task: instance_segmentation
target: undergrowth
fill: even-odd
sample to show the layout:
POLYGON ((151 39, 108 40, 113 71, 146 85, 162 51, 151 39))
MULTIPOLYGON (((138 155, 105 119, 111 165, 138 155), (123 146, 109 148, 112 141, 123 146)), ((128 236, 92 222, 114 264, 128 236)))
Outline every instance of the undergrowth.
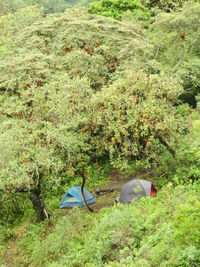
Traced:
POLYGON ((24 256, 20 258, 19 266, 79 266, 94 267, 106 266, 121 267, 130 266, 135 267, 142 266, 199 266, 200 260, 200 202, 199 198, 200 190, 199 183, 185 185, 180 185, 174 188, 172 184, 168 184, 160 193, 159 191, 157 198, 144 198, 138 203, 133 203, 127 206, 121 205, 115 205, 112 209, 106 208, 95 214, 85 214, 82 209, 75 208, 69 211, 69 213, 58 220, 55 227, 52 228, 52 233, 45 232, 47 228, 46 222, 37 225, 29 224, 27 233, 17 243, 18 249, 23 251, 24 256))

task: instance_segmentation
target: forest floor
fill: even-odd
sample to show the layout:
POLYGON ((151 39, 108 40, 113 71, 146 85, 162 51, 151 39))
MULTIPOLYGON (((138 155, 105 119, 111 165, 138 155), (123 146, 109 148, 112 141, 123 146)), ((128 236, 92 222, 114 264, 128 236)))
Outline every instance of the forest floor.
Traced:
MULTIPOLYGON (((96 198, 96 203, 91 206, 95 213, 96 212, 100 211, 102 208, 111 207, 114 205, 116 199, 120 196, 120 192, 123 185, 127 182, 133 179, 145 179, 153 181, 154 177, 154 174, 152 170, 143 170, 135 172, 133 176, 124 177, 119 173, 114 170, 110 172, 108 181, 97 188, 94 188, 90 190, 96 198), (96 194, 96 191, 103 191, 103 190, 107 191, 101 195, 96 194), (112 192, 108 191, 110 190, 114 190, 112 192)), ((21 223, 14 228, 14 237, 10 240, 8 242, 4 248, 2 255, 3 261, 3 265, 0 260, 0 267, 12 267, 19 266, 20 258, 24 256, 24 251, 18 248, 18 243, 22 237, 23 238, 28 232, 27 223, 21 223)), ((53 212, 52 217, 53 221, 57 219, 68 215, 70 209, 58 209, 53 212)), ((47 235, 49 232, 53 232, 56 226, 55 221, 47 228, 47 235)), ((82 208, 83 213, 89 212, 86 207, 82 208)))
MULTIPOLYGON (((97 187, 98 188, 93 188, 89 190, 93 195, 96 199, 96 203, 91 205, 92 209, 95 211, 101 210, 103 208, 108 207, 112 207, 114 204, 116 199, 120 196, 120 192, 123 185, 124 184, 129 181, 133 179, 145 179, 151 181, 155 180, 154 179, 154 175, 153 170, 141 170, 134 173, 134 175, 131 175, 127 177, 125 177, 118 172, 114 170, 112 170, 109 175, 109 178, 107 182, 101 186, 97 187), (97 194, 96 192, 98 191, 104 191, 104 190, 108 192, 102 193, 102 195, 97 194), (108 190, 114 190, 111 192, 108 190)), ((68 213, 68 209, 62 209, 57 211, 60 214, 66 215, 68 213)), ((82 208, 87 212, 89 212, 86 207, 82 208)), ((87 189, 87 182, 85 186, 87 189)))

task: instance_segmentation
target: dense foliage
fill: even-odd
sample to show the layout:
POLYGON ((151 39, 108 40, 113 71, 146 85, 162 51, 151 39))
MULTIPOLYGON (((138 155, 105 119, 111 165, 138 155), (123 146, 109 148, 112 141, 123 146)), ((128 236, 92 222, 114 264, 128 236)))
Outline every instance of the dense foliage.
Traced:
MULTIPOLYGON (((68 225, 58 225, 57 231, 48 237, 41 245, 37 244, 33 252, 34 257, 36 264, 43 264, 43 259, 42 252, 49 251, 54 263, 49 266, 61 266, 65 265, 70 266, 129 266, 133 267, 136 266, 196 266, 200 263, 200 233, 199 218, 200 214, 199 187, 197 184, 196 188, 191 186, 183 187, 178 187, 174 190, 170 185, 160 194, 156 200, 147 199, 137 205, 133 205, 128 207, 115 207, 111 212, 108 210, 96 221, 92 229, 81 238, 78 245, 73 246, 73 233, 63 239, 72 240, 71 244, 66 241, 70 246, 62 251, 64 255, 57 265, 55 263, 56 255, 53 253, 58 253, 58 248, 53 249, 53 241, 57 233, 62 232, 62 227, 68 227, 68 225)), ((81 235, 74 236, 78 239, 81 235)), ((64 248, 65 246, 60 247, 60 249, 64 248)))
MULTIPOLYGON (((181 125, 174 106, 182 90, 177 80, 162 76, 145 74, 139 71, 127 73, 125 78, 122 71, 121 78, 109 85, 124 58, 131 47, 133 38, 141 40, 142 36, 131 26, 124 29, 124 24, 104 19, 96 18, 79 11, 79 20, 82 26, 77 33, 71 34, 77 22, 76 11, 69 11, 62 15, 42 19, 42 11, 30 7, 27 20, 19 21, 26 10, 19 11, 14 17, 2 18, 1 25, 4 30, 1 35, 2 48, 0 68, 1 72, 0 84, 1 96, 1 133, 0 144, 1 150, 5 152, 1 156, 1 189, 12 191, 30 190, 33 194, 41 197, 40 187, 44 176, 49 174, 62 172, 67 168, 70 174, 78 171, 92 162, 99 161, 102 157, 109 159, 116 168, 125 168, 128 160, 147 158, 154 159, 159 149, 151 149, 155 146, 164 145, 169 149, 167 143, 175 139, 178 132, 181 133, 181 125), (109 45, 115 40, 116 40, 111 52, 109 45), (8 35, 15 30, 15 36, 8 35), (33 20, 38 21, 30 27, 33 20), (6 39, 4 32, 9 32, 6 39), (23 31, 19 30, 23 23, 23 31), (65 27, 70 21, 70 27, 65 27), (109 33, 112 26, 112 34, 109 33), (102 90, 96 93, 103 86, 102 90), (86 27, 88 32, 86 36, 86 27)), ((137 55, 140 59, 144 57, 144 50, 142 55, 137 55)))
POLYGON ((0 15, 2 15, 16 10, 16 9, 24 7, 24 3, 23 0, 0 0, 0 15))
POLYGON ((156 199, 147 198, 138 203, 127 206, 117 206, 110 209, 104 209, 99 214, 93 215, 86 215, 78 209, 74 209, 65 216, 59 219, 53 232, 48 234, 43 238, 45 232, 47 228, 46 224, 37 225, 26 223, 27 233, 18 242, 18 250, 23 252, 17 263, 18 265, 39 266, 81 266, 113 266, 117 267, 154 266, 199 266, 200 262, 200 230, 199 219, 200 213, 199 188, 199 184, 174 187, 170 184, 160 192, 156 199))
POLYGON ((0 74, 0 244, 0 256, 8 266, 184 266, 198 266, 200 262, 199 218, 200 136, 199 102, 200 104, 200 46, 200 4, 196 2, 183 3, 182 1, 153 1, 148 2, 103 0, 91 4, 88 10, 80 7, 63 10, 77 3, 71 1, 21 1, 9 1, 0 1, 0 74), (118 206, 100 211, 98 214, 86 215, 84 211, 77 210, 64 213, 57 212, 61 196, 70 185, 80 184, 82 176, 88 178, 88 186, 95 191, 95 186, 109 181, 109 171, 117 176, 134 176, 138 172, 149 171, 148 179, 153 179, 157 189, 161 191, 156 199, 144 199, 129 206, 118 206), (14 246, 15 259, 8 259, 9 249, 14 246), (50 212, 53 218, 50 222, 37 222, 51 216, 50 212))
POLYGON ((182 98, 187 102, 194 106, 196 105, 195 96, 200 93, 200 53, 199 55, 200 47, 200 5, 197 3, 192 5, 189 3, 184 5, 183 9, 179 11, 168 14, 164 13, 160 14, 155 20, 154 24, 152 26, 153 38, 157 48, 157 56, 159 61, 162 62, 163 66, 167 72, 172 73, 177 73, 181 77, 185 91, 185 93, 182 98))
POLYGON ((149 8, 150 8, 152 14, 155 15, 155 14, 160 12, 161 10, 166 12, 168 13, 178 9, 178 8, 182 7, 182 5, 188 0, 171 0, 167 1, 163 0, 142 0, 142 3, 149 8))
POLYGON ((36 5, 43 7, 45 13, 50 13, 63 12, 66 8, 70 8, 77 5, 82 6, 88 6, 91 1, 89 0, 0 0, 0 15, 6 14, 17 10, 17 9, 26 7, 36 5))
POLYGON ((95 2, 91 3, 89 8, 89 12, 93 14, 98 14, 103 16, 112 17, 118 20, 122 20, 123 16, 128 12, 126 11, 130 12, 131 16, 144 21, 148 21, 150 18, 149 10, 143 6, 139 0, 102 0, 95 2))

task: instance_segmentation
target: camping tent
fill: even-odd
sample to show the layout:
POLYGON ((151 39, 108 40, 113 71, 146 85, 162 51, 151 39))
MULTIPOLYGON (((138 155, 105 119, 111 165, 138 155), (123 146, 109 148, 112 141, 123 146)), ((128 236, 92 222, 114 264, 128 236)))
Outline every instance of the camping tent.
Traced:
POLYGON ((148 181, 139 179, 134 179, 123 185, 120 195, 120 197, 118 200, 118 202, 123 203, 129 203, 133 200, 138 201, 141 197, 146 196, 156 196, 156 190, 152 183, 148 181))
MULTIPOLYGON (((81 190, 81 186, 77 186, 72 188, 71 188, 66 192, 61 201, 60 208, 68 208, 76 206, 82 207, 80 206, 85 206, 85 203, 82 194, 81 190)), ((96 200, 90 192, 85 189, 84 188, 84 193, 86 200, 88 204, 88 205, 96 202, 96 200)))

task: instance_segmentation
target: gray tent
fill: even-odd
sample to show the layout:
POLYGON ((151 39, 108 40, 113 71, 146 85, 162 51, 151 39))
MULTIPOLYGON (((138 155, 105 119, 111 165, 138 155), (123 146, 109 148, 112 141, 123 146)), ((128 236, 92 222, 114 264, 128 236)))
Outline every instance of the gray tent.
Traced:
POLYGON ((133 200, 138 201, 141 197, 146 196, 155 196, 156 194, 156 190, 152 184, 151 182, 144 180, 138 179, 134 179, 123 185, 120 195, 120 198, 118 198, 118 202, 123 203, 129 203, 133 200))

